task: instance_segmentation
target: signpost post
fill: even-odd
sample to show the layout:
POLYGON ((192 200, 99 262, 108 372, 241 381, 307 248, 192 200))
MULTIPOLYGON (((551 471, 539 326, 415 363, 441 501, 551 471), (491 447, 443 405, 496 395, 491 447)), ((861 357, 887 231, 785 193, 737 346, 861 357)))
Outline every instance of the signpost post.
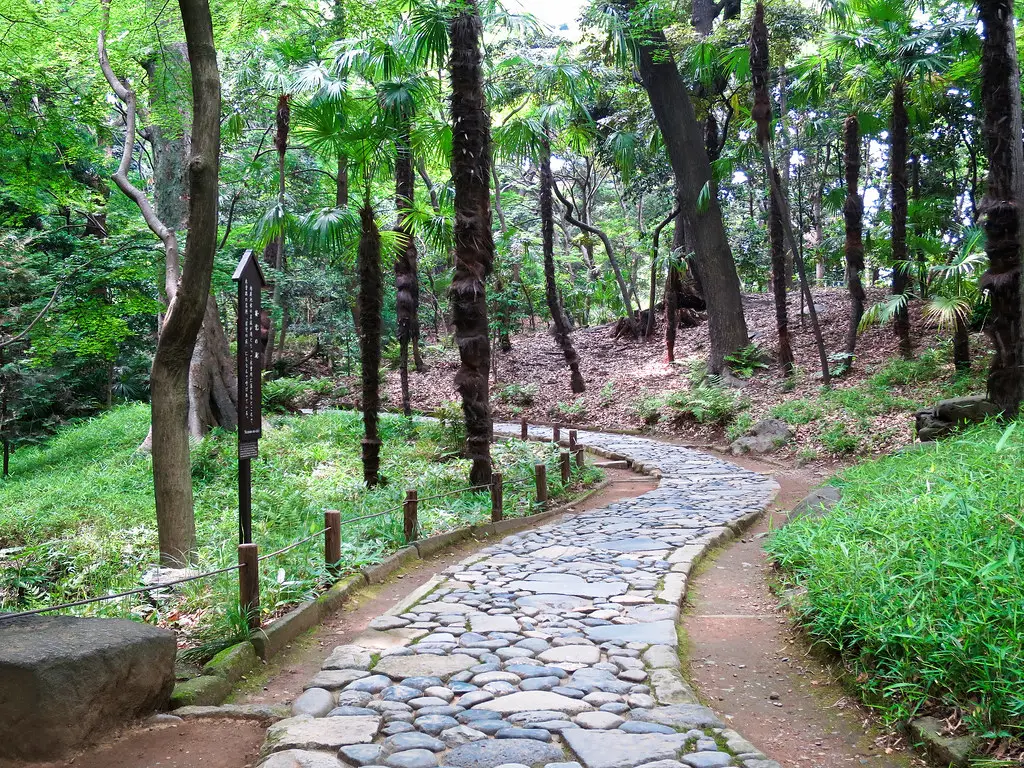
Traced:
POLYGON ((252 250, 246 250, 235 271, 232 279, 238 284, 237 333, 238 387, 238 412, 239 562, 243 567, 240 576, 240 602, 247 615, 250 627, 254 629, 259 627, 258 552, 252 541, 251 510, 251 459, 258 457, 258 443, 262 430, 261 397, 261 381, 265 343, 261 336, 261 292, 266 283, 261 269, 252 250))

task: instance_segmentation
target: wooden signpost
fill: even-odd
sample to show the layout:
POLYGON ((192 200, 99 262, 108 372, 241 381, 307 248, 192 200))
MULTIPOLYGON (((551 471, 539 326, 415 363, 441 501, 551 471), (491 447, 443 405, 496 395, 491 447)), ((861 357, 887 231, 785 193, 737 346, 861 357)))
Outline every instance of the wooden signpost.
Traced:
POLYGON ((240 601, 251 630, 260 626, 258 578, 258 547, 252 541, 251 508, 251 459, 258 457, 258 442, 262 433, 261 386, 265 342, 261 333, 261 293, 266 283, 260 266, 251 249, 244 253, 232 277, 238 286, 237 334, 238 406, 239 563, 242 567, 239 575, 240 601))
POLYGON ((264 343, 261 337, 261 292, 265 284, 265 278, 252 250, 247 250, 234 271, 233 279, 238 285, 237 338, 238 385, 238 448, 239 470, 239 531, 241 544, 251 543, 251 459, 258 457, 258 442, 262 434, 261 386, 264 343))

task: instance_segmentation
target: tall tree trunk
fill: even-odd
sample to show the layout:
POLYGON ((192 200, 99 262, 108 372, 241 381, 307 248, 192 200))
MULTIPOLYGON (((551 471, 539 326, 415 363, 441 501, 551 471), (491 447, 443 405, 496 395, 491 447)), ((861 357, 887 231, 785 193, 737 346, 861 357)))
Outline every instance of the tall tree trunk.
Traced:
MULTIPOLYGON (((718 374, 725 366, 725 357, 750 343, 743 311, 740 284, 726 234, 717 197, 710 193, 712 186, 711 166, 703 143, 703 133, 663 31, 655 28, 634 37, 637 49, 637 65, 665 144, 676 181, 677 193, 682 204, 680 222, 693 242, 698 275, 707 305, 710 341, 709 370, 718 374)), ((622 0, 628 11, 636 7, 636 0, 622 0)))
POLYGON ((103 17, 98 42, 100 65, 106 80, 126 109, 126 138, 124 152, 113 178, 120 190, 138 206, 147 224, 164 244, 168 269, 166 284, 168 306, 160 333, 151 373, 153 471, 161 564, 178 566, 189 562, 195 553, 195 530, 188 430, 188 383, 190 364, 207 307, 217 241, 220 132, 220 81, 208 0, 179 0, 191 77, 192 103, 192 137, 187 165, 190 172, 187 194, 189 230, 186 258, 181 272, 177 236, 159 217, 146 196, 127 178, 132 162, 132 141, 136 128, 137 109, 135 93, 115 76, 107 58, 105 40, 109 17, 109 0, 102 2, 103 17))
POLYGON ((539 170, 539 196, 546 294, 547 303, 553 322, 552 333, 564 356, 571 373, 570 378, 571 390, 575 395, 585 392, 585 384, 580 370, 579 359, 571 340, 568 324, 557 288, 555 276, 554 249, 554 218, 552 196, 553 179, 551 167, 551 153, 549 137, 545 135, 541 140, 539 170))
POLYGON ((410 116, 404 116, 396 145, 396 206, 398 217, 396 228, 400 239, 394 267, 396 278, 396 310, 400 351, 399 365, 403 414, 411 417, 411 401, 409 387, 409 348, 415 328, 418 302, 417 253, 413 233, 408 221, 409 212, 413 206, 415 174, 413 162, 410 135, 411 131, 410 116))
POLYGON ((821 366, 822 383, 827 386, 830 381, 830 372, 827 354, 813 299, 807 278, 803 256, 797 245, 792 225, 792 216, 788 201, 772 162, 770 147, 771 138, 770 123, 772 114, 768 90, 769 54, 767 28, 764 19, 764 4, 758 0, 755 10, 750 39, 750 61, 754 99, 751 113, 757 127, 757 140, 761 152, 765 177, 769 184, 772 201, 779 209, 784 236, 793 256, 810 319, 821 366))
POLYGON ((360 341, 362 376, 362 409, 364 425, 364 437, 361 444, 364 481, 367 487, 374 487, 380 483, 380 465, 379 456, 381 443, 378 430, 378 419, 380 404, 381 322, 383 296, 383 280, 381 264, 381 245, 379 233, 368 198, 360 211, 361 235, 358 252, 359 291, 362 325, 360 341))
MULTIPOLYGON (((496 307, 498 316, 497 331, 499 349, 506 354, 512 350, 512 344, 510 336, 511 324, 511 304, 505 292, 506 288, 499 273, 497 273, 495 287, 497 296, 496 307)), ((500 178, 496 165, 492 165, 492 171, 494 210, 498 214, 499 229, 503 237, 507 234, 507 224, 501 203, 501 196, 502 190, 500 178)))
POLYGON ((965 318, 958 312, 955 317, 955 321, 953 339, 953 360, 956 373, 962 373, 970 371, 971 367, 970 345, 968 324, 965 318))
MULTIPOLYGON (((780 365, 784 379, 789 379, 794 373, 794 360, 788 324, 787 289, 787 270, 782 211, 775 198, 771 195, 769 210, 769 228, 771 255, 771 281, 775 307, 780 365)), ((776 170, 776 183, 780 182, 776 170)))
POLYGON ((486 280, 493 268, 494 252, 489 186, 491 157, 490 119, 484 94, 481 51, 482 25, 476 0, 464 0, 450 23, 451 52, 449 66, 452 92, 451 111, 453 130, 452 175, 455 188, 454 273, 451 287, 452 315, 461 364, 455 382, 462 398, 467 430, 467 452, 472 462, 470 481, 474 486, 490 483, 492 468, 489 444, 492 431, 488 382, 490 350, 486 292, 486 280))
MULTIPOLYGON (((907 217, 907 159, 908 117, 905 106, 905 90, 903 81, 898 79, 893 86, 893 109, 890 142, 890 169, 892 202, 891 213, 892 290, 894 296, 906 294, 908 286, 908 271, 906 233, 907 217)), ((894 327, 899 340, 900 353, 906 359, 911 359, 913 352, 910 335, 909 314, 906 304, 897 311, 894 320, 894 327)))
MULTIPOLYGON (((652 341, 654 336, 655 320, 656 288, 658 280, 658 266, 659 244, 662 230, 679 214, 679 208, 675 207, 654 229, 652 239, 649 300, 648 318, 644 334, 646 341, 652 341)), ((666 307, 668 298, 666 294, 666 307)), ((674 268, 670 265, 670 269, 674 268)))
POLYGON ((994 353, 988 379, 988 397, 1010 416, 1017 415, 1024 388, 1021 366, 1024 362, 1021 328, 1021 249, 1024 236, 1024 150, 1020 139, 1022 130, 1020 85, 1012 0, 978 0, 979 17, 984 29, 981 72, 984 115, 983 129, 989 161, 987 188, 980 210, 984 222, 989 268, 982 278, 982 287, 988 291, 991 309, 986 331, 992 341, 994 353))
POLYGON ((269 364, 280 358, 284 351, 289 321, 287 303, 282 284, 287 264, 285 253, 286 240, 283 225, 285 210, 286 177, 285 173, 287 146, 290 130, 291 112, 290 108, 291 94, 281 94, 278 99, 276 114, 276 123, 275 146, 278 158, 278 207, 282 222, 282 229, 277 239, 276 257, 274 266, 276 273, 273 286, 272 301, 281 310, 281 327, 275 343, 273 339, 269 343, 267 358, 269 364))
POLYGON ((844 123, 844 145, 845 179, 847 193, 844 205, 846 283, 850 297, 850 315, 845 350, 848 366, 853 367, 859 326, 863 316, 866 296, 862 281, 862 274, 864 270, 864 249, 862 236, 863 220, 863 201, 858 188, 861 161, 858 117, 851 114, 844 123))

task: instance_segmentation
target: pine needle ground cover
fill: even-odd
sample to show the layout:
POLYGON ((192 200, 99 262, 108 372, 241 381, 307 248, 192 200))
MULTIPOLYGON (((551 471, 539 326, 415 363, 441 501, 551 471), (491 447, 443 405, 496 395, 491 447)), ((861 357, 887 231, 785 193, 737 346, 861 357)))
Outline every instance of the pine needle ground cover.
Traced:
MULTIPOLYGON (((149 427, 148 405, 126 406, 68 428, 41 446, 21 448, 12 457, 11 476, 0 484, 0 611, 18 611, 140 587, 142 575, 156 563, 158 550, 150 456, 136 452, 149 427)), ((259 460, 253 460, 253 538, 262 553, 274 551, 323 528, 325 509, 340 509, 343 519, 365 516, 400 505, 407 488, 417 487, 421 498, 468 487, 468 462, 456 456, 463 435, 456 420, 413 426, 402 417, 384 415, 381 420, 383 486, 368 492, 363 485, 360 459, 361 417, 352 412, 330 412, 304 417, 265 417, 259 460)), ((237 471, 235 434, 215 433, 192 448, 192 465, 199 550, 196 567, 205 572, 237 562, 237 471)), ((153 599, 136 596, 74 609, 80 615, 127 616, 180 629, 185 639, 201 643, 239 630, 236 574, 230 573, 181 586, 172 598, 153 599)), ((532 465, 547 462, 551 498, 563 496, 601 476, 598 469, 573 474, 568 487, 560 486, 556 447, 514 440, 492 446, 495 463, 507 478, 526 478, 504 488, 505 516, 528 515, 533 499, 532 465)), ((276 614, 322 589, 329 581, 323 560, 323 536, 261 564, 261 602, 265 616, 276 614)), ((342 567, 350 572, 377 562, 404 545, 401 510, 368 521, 342 526, 342 567)), ((421 537, 490 520, 490 496, 486 490, 427 501, 420 505, 421 537)))
POLYGON ((777 532, 768 547, 788 586, 797 588, 794 603, 799 621, 812 638, 841 653, 867 700, 894 721, 930 712, 946 716, 955 710, 979 734, 1024 736, 1024 479, 1024 430, 993 424, 972 429, 931 449, 899 454, 848 469, 835 481, 843 490, 842 502, 823 518, 803 517, 777 532))

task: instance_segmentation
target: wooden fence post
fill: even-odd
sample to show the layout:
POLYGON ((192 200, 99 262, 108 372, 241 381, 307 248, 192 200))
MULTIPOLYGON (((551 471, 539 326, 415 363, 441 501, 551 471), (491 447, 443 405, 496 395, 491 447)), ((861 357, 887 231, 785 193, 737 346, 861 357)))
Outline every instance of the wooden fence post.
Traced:
POLYGON ((563 485, 567 485, 569 482, 571 473, 570 456, 569 452, 564 450, 560 452, 560 458, 561 480, 563 485))
POLYGON ((548 494, 546 470, 546 464, 538 463, 535 467, 536 498, 538 506, 542 509, 546 508, 548 499, 548 494))
POLYGON ((239 570, 239 585, 240 605, 245 615, 248 626, 251 631, 257 631, 260 627, 259 567, 258 546, 252 543, 239 544, 238 553, 239 565, 243 566, 239 570))
POLYGON ((406 544, 410 544, 418 538, 418 492, 415 488, 407 490, 405 500, 403 504, 404 512, 404 535, 406 544))
POLYGON ((584 448, 580 447, 577 447, 574 454, 575 462, 578 470, 583 471, 586 465, 584 448))
POLYGON ((503 475, 499 472, 493 472, 492 476, 490 492, 491 492, 491 521, 495 523, 503 520, 503 475))
POLYGON ((341 558, 341 512, 336 510, 326 510, 325 515, 325 560, 328 571, 332 576, 337 577, 339 570, 339 562, 341 558))
POLYGON ((560 436, 561 424, 555 423, 552 428, 552 442, 556 444, 560 442, 560 436))
POLYGON ((528 428, 527 419, 524 417, 522 417, 520 422, 521 432, 521 440, 527 440, 528 436, 528 428))
POLYGON ((577 430, 571 429, 568 434, 569 436, 569 446, 570 452, 574 452, 577 447, 577 430))

